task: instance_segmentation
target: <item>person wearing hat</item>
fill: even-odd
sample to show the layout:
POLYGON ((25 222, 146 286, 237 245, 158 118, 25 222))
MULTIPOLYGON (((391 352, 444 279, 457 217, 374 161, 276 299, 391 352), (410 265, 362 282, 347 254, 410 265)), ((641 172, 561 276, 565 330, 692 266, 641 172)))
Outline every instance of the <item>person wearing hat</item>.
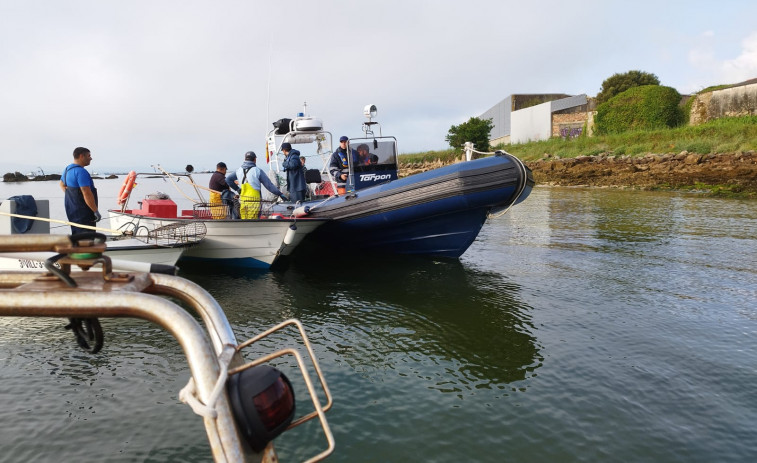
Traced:
MULTIPOLYGON (((216 171, 212 175, 209 181, 210 197, 211 215, 213 219, 228 219, 227 208, 223 206, 229 206, 229 196, 232 192, 226 181, 225 177, 227 172, 227 165, 223 162, 219 162, 216 167, 216 171)), ((231 205, 234 205, 232 200, 231 205)))
POLYGON ((304 201, 305 198, 306 186, 304 173, 300 159, 300 154, 298 150, 293 150, 290 143, 286 142, 281 144, 281 151, 285 154, 285 159, 282 164, 285 172, 287 172, 287 188, 291 202, 304 201))
MULTIPOLYGON (((349 177, 349 170, 348 151, 347 147, 348 137, 344 136, 340 136, 340 146, 333 152, 329 165, 329 170, 333 178, 337 183, 337 188, 345 188, 349 177)), ((356 164, 357 158, 357 153, 353 150, 351 150, 352 164, 356 164)))
POLYGON ((261 196, 261 183, 270 192, 286 201, 289 199, 273 184, 265 173, 261 169, 256 166, 256 154, 249 150, 245 155, 244 162, 236 171, 231 173, 226 176, 226 181, 230 188, 239 193, 240 209, 240 217, 243 219, 256 219, 260 216, 261 196))

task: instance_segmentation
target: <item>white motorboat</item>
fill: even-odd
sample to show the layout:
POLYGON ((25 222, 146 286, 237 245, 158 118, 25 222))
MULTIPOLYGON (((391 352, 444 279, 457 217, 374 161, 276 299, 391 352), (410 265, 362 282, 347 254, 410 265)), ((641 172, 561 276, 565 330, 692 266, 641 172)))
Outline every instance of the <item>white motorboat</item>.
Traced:
MULTIPOLYGON (((144 233, 138 237, 110 236, 92 234, 89 239, 105 245, 106 249, 103 254, 113 260, 115 270, 130 271, 167 271, 166 267, 174 267, 184 251, 204 238, 204 229, 201 225, 189 229, 178 227, 164 227, 150 233, 144 233)), ((16 200, 10 199, 0 204, 0 234, 15 236, 29 236, 50 235, 49 218, 49 200, 36 200, 37 216, 25 216, 17 213, 16 200), (29 221, 31 226, 20 232, 15 224, 14 220, 29 221)), ((43 261, 56 256, 55 252, 26 251, 26 252, 0 253, 0 271, 33 270, 43 271, 45 267, 43 261)), ((65 239, 65 235, 54 235, 65 239)))
MULTIPOLYGON (((129 271, 157 271, 163 266, 175 266, 187 246, 178 243, 170 246, 162 246, 146 243, 138 239, 126 239, 122 240, 106 241, 107 250, 103 254, 114 261, 114 270, 129 271)), ((33 270, 44 271, 44 261, 55 256, 55 252, 17 252, 15 253, 0 253, 0 271, 6 271, 21 270, 26 271, 33 270)))
POLYGON ((198 188, 204 188, 192 182, 191 173, 175 174, 163 172, 168 179, 180 178, 190 180, 186 182, 194 186, 198 200, 194 200, 194 209, 179 211, 176 203, 167 195, 162 193, 148 194, 140 203, 141 209, 129 209, 127 204, 136 182, 125 183, 143 174, 154 177, 155 173, 130 175, 126 180, 120 196, 124 198, 121 209, 109 210, 111 228, 127 233, 133 233, 136 237, 167 227, 187 227, 203 225, 206 231, 203 241, 183 252, 181 261, 198 261, 215 263, 231 267, 267 269, 281 262, 283 258, 291 254, 303 238, 329 219, 299 219, 281 214, 271 214, 267 212, 267 203, 263 202, 260 219, 233 219, 228 206, 221 204, 210 204, 203 199, 198 188))

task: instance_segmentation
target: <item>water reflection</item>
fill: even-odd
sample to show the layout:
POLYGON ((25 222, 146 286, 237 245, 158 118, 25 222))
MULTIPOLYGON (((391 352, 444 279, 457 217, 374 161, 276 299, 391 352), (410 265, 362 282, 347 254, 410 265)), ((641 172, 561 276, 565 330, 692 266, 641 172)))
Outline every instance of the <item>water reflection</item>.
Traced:
POLYGON ((347 268, 336 269, 331 265, 319 265, 313 256, 299 256, 284 273, 217 273, 213 275, 185 272, 185 276, 206 287, 222 305, 237 332, 249 336, 288 317, 296 317, 303 321, 315 342, 365 376, 372 378, 395 370, 396 374, 427 378, 431 388, 443 391, 457 391, 496 386, 525 379, 541 362, 530 318, 530 308, 518 298, 519 286, 505 280, 499 273, 475 270, 456 261, 432 261, 424 259, 352 255, 347 268))

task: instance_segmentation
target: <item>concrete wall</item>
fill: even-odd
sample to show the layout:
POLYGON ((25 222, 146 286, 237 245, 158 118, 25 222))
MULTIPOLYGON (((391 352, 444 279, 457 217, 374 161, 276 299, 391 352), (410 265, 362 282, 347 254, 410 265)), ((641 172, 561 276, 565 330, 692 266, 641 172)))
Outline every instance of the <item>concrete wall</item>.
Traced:
POLYGON ((480 116, 480 119, 491 119, 493 123, 493 127, 490 133, 490 139, 495 146, 497 144, 492 141, 510 136, 510 118, 512 103, 512 96, 508 96, 480 116))
POLYGON ((495 146, 500 144, 517 143, 547 139, 553 136, 567 136, 574 137, 581 134, 586 123, 591 127, 591 117, 593 101, 584 94, 572 96, 561 94, 537 94, 519 95, 513 94, 503 100, 480 116, 483 119, 491 119, 494 125, 490 135, 490 145, 495 146), (543 103, 534 105, 538 101, 543 103))
POLYGON ((694 96, 696 98, 691 107, 690 120, 690 125, 697 125, 715 119, 722 117, 733 117, 749 115, 757 115, 757 83, 723 89, 694 96))
POLYGON ((547 102, 538 105, 516 111, 511 114, 511 143, 524 143, 530 141, 545 140, 551 137, 551 103, 547 102))

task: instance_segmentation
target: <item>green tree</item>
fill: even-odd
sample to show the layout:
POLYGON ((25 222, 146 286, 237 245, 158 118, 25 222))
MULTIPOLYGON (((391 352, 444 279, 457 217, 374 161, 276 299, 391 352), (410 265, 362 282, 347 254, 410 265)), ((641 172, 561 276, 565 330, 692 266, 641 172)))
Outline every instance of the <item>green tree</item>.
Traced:
POLYGON ((465 142, 473 142, 475 149, 479 151, 490 151, 489 140, 491 131, 493 127, 493 123, 491 119, 481 119, 477 117, 471 117, 468 121, 456 126, 451 127, 445 139, 451 147, 457 150, 462 148, 465 142))
POLYGON ((680 106, 681 96, 674 88, 656 85, 646 85, 632 88, 614 97, 608 101, 598 106, 595 120, 597 133, 601 135, 615 133, 620 133, 631 130, 653 130, 663 128, 671 128, 682 124, 685 120, 683 109, 680 106))
POLYGON ((598 105, 608 101, 613 97, 633 87, 649 85, 661 85, 658 77, 654 74, 636 70, 632 70, 625 73, 617 73, 608 78, 603 81, 600 91, 596 96, 596 100, 598 105))

